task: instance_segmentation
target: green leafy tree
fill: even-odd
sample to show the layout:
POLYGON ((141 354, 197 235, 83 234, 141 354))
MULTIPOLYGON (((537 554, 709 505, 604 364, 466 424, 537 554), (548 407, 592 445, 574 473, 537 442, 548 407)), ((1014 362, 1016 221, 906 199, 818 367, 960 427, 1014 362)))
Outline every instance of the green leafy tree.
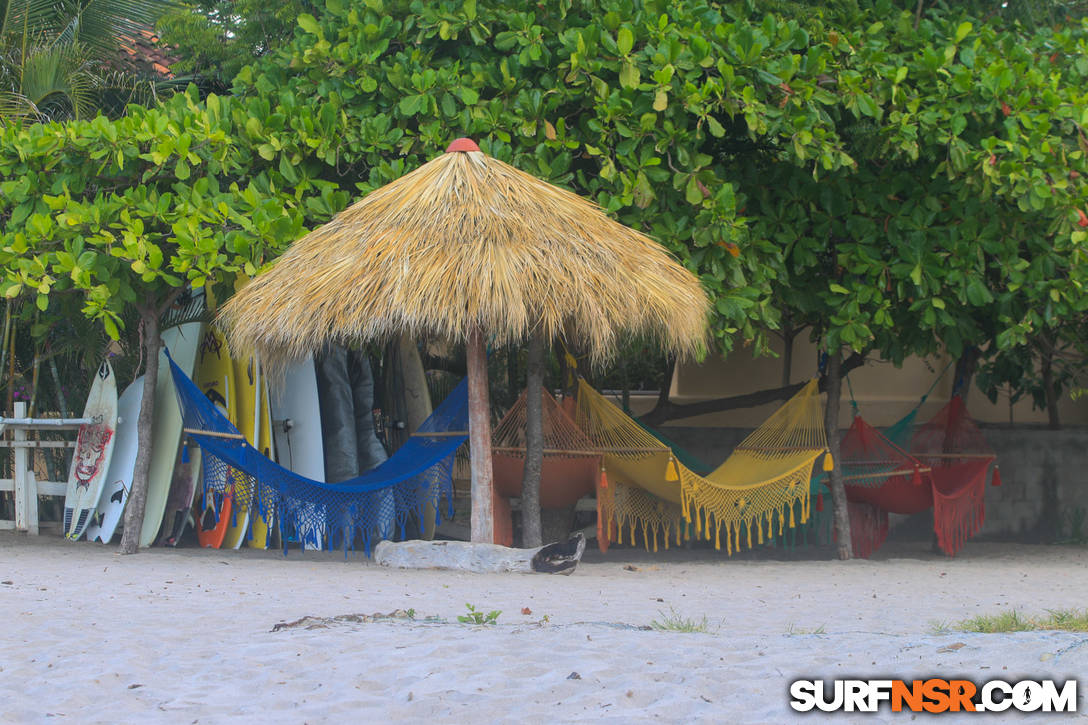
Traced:
POLYGON ((86 318, 99 321, 111 338, 119 338, 132 310, 144 343, 145 391, 139 419, 139 451, 121 551, 135 552, 144 515, 160 337, 160 319, 181 296, 210 285, 231 286, 239 276, 252 275, 302 233, 307 212, 325 219, 344 205, 345 199, 322 181, 284 193, 259 167, 264 164, 236 134, 250 116, 237 103, 213 96, 198 106, 194 92, 177 96, 158 110, 132 106, 126 116, 114 122, 100 116, 91 121, 7 128, 0 136, 0 263, 7 272, 1 286, 4 297, 29 299, 43 315, 71 315, 74 304, 86 318), (295 195, 310 194, 305 204, 295 195))
MULTIPOLYGON (((366 193, 428 160, 456 136, 471 135, 491 154, 593 199, 623 222, 651 233, 699 276, 715 301, 712 329, 722 352, 745 340, 759 353, 772 332, 815 335, 830 353, 829 385, 872 352, 894 361, 944 348, 954 355, 1030 360, 1037 350, 1080 340, 1088 198, 1084 181, 1088 29, 1082 19, 1027 27, 998 13, 984 22, 959 6, 917 11, 915 4, 840 2, 787 14, 741 4, 615 0, 513 7, 495 2, 327 1, 320 12, 299 14, 293 38, 237 73, 228 122, 218 98, 204 106, 189 97, 161 112, 180 129, 214 116, 223 134, 200 132, 181 155, 128 140, 138 130, 118 127, 117 147, 135 146, 139 176, 128 176, 131 159, 111 192, 139 205, 138 183, 192 186, 195 173, 220 195, 234 182, 280 199, 310 222, 343 205, 336 188, 366 193)), ((164 254, 166 275, 148 280, 161 292, 222 277, 266 258, 236 247, 250 232, 240 220, 208 216, 192 221, 191 236, 225 234, 214 262, 185 266, 186 254, 164 254)), ((40 294, 73 271, 60 256, 9 265, 9 292, 40 294)), ((118 325, 107 297, 86 286, 87 315, 118 325)), ((735 404, 736 400, 663 408, 663 417, 691 415, 735 404)), ((141 279, 149 268, 138 245, 120 256, 141 279)), ((9 224, 12 236, 45 222, 25 215, 9 224)), ((94 144, 97 164, 113 164, 117 149, 94 144)), ((759 402, 789 395, 788 387, 761 396, 759 402)))
MULTIPOLYGON (((1083 242, 1084 184, 1084 21, 1026 27, 1002 12, 982 21, 960 6, 936 10, 884 3, 838 3, 786 17, 741 4, 596 2, 520 9, 480 2, 419 5, 374 1, 328 4, 322 16, 301 15, 298 35, 285 50, 239 72, 234 92, 269 99, 282 127, 270 129, 259 153, 296 164, 308 159, 324 163, 318 173, 371 190, 419 164, 456 134, 475 136, 489 152, 594 199, 624 222, 650 232, 699 275, 715 301, 714 331, 723 352, 746 339, 762 352, 768 332, 787 324, 788 336, 809 329, 847 370, 875 351, 894 362, 943 349, 970 360, 979 348, 1003 349, 1031 344, 1021 330, 1045 317, 1060 328, 1080 306, 1084 269, 1073 250, 1083 242)), ((724 401, 696 406, 662 406, 656 421, 734 404, 724 401)))
POLYGON ((325 7, 306 0, 293 0, 271 3, 260 0, 200 0, 180 5, 161 19, 158 24, 164 42, 170 45, 181 58, 174 70, 199 77, 218 90, 229 89, 231 81, 242 67, 287 44, 294 35, 299 15, 303 13, 320 14, 325 7))

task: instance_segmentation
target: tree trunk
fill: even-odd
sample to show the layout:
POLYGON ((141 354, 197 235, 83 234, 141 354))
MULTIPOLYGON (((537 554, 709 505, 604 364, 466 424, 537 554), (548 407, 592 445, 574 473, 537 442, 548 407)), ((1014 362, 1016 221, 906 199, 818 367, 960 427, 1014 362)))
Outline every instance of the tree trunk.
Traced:
MULTIPOLYGON (((7 300, 5 304, 5 319, 2 344, 0 342, 0 371, 5 371, 8 367, 9 351, 9 336, 13 335, 12 325, 11 310, 13 304, 13 300, 7 300)), ((8 394, 8 403, 5 410, 12 414, 11 392, 14 386, 13 376, 9 376, 6 382, 6 386, 8 394)))
POLYGON ((125 509, 124 530, 120 546, 120 554, 136 554, 139 545, 146 506, 148 486, 148 477, 152 455, 152 428, 155 410, 155 396, 159 367, 159 352, 161 344, 156 307, 151 302, 139 310, 143 333, 144 354, 146 362, 143 397, 137 423, 138 433, 138 448, 131 488, 125 509))
POLYGON ((540 501, 540 491, 543 454, 543 415, 542 404, 544 369, 544 340, 540 331, 534 331, 529 340, 527 366, 526 419, 526 449, 523 473, 521 502, 522 520, 522 546, 528 548, 543 546, 540 501))
POLYGON ((28 407, 28 417, 34 417, 37 412, 37 406, 38 390, 40 382, 40 373, 41 349, 39 344, 35 342, 34 349, 34 354, 32 366, 31 389, 28 407))
POLYGON ((68 417, 68 406, 66 398, 63 391, 63 387, 60 378, 55 356, 51 355, 49 359, 49 364, 51 373, 56 389, 56 397, 61 417, 68 417))
POLYGON ((851 560, 853 552, 850 527, 848 505, 841 469, 839 416, 841 389, 841 350, 837 348, 828 351, 827 380, 827 404, 825 410, 825 429, 829 450, 834 462, 833 470, 829 474, 833 502, 834 522, 837 537, 838 555, 841 560, 851 560))
POLYGON ((782 331, 782 337, 784 344, 783 358, 782 361, 783 366, 781 383, 783 387, 788 386, 790 383, 792 372, 792 362, 794 343, 796 332, 791 326, 782 331))
POLYGON ((973 347, 967 347, 957 361, 954 374, 954 384, 956 387, 954 394, 958 393, 966 405, 966 403, 971 387, 973 376, 977 368, 979 353, 978 349, 973 347))
POLYGON ((516 348, 511 348, 507 351, 506 362, 506 371, 507 381, 506 398, 504 402, 507 408, 511 406, 517 399, 517 395, 519 370, 518 352, 516 348))
POLYGON ((1048 427, 1052 430, 1059 430, 1061 426, 1057 404, 1057 394, 1053 374, 1053 344, 1048 344, 1047 348, 1042 351, 1042 375, 1048 418, 1048 427))
MULTIPOLYGON (((660 426, 667 421, 743 408, 748 408, 789 399, 802 389, 806 383, 802 382, 782 387, 768 389, 746 394, 684 404, 677 404, 668 400, 667 389, 662 392, 654 409, 641 417, 642 421, 653 426, 660 426)), ((850 371, 864 364, 866 355, 854 352, 841 364, 840 375, 845 375, 850 371)), ((819 380, 819 392, 827 392, 828 378, 826 372, 819 380)))
POLYGON ((471 482, 471 541, 475 543, 494 543, 493 494, 493 476, 487 362, 484 332, 474 323, 469 331, 466 346, 466 357, 468 384, 471 482))
POLYGON ((16 331, 17 324, 13 321, 8 340, 8 391, 7 410, 14 412, 15 366, 15 353, 16 331))
POLYGON ((657 400, 653 409, 642 418, 648 421, 653 420, 656 426, 668 419, 675 407, 669 400, 671 384, 675 371, 676 357, 670 354, 666 358, 662 374, 662 380, 657 400))

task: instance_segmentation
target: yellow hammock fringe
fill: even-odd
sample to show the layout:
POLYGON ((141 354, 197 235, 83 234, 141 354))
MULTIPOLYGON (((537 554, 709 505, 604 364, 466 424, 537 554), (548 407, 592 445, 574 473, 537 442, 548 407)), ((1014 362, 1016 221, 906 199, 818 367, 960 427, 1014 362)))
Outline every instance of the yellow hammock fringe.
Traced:
POLYGON ((747 438, 718 469, 704 477, 689 470, 673 457, 671 450, 582 380, 579 381, 577 423, 602 454, 611 484, 607 502, 600 510, 617 524, 621 544, 625 528, 632 539, 641 530, 646 546, 656 549, 658 533, 680 542, 687 528, 683 522, 694 523, 695 535, 713 541, 720 550, 723 530, 728 554, 743 544, 749 548, 784 530, 809 520, 809 481, 816 458, 825 455, 824 466, 830 461, 824 432, 823 413, 815 380, 810 382, 747 438))

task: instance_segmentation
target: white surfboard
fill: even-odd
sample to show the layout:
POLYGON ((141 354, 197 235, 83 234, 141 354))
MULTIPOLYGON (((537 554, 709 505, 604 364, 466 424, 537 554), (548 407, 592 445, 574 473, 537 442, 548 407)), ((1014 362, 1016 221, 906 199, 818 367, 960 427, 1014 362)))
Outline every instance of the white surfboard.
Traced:
MULTIPOLYGON (((159 370, 155 390, 155 411, 152 434, 153 447, 148 479, 146 506, 140 537, 140 547, 151 546, 159 533, 178 455, 182 432, 182 420, 168 362, 164 352, 159 353, 159 370)), ((194 370, 197 352, 201 340, 202 322, 191 322, 169 329, 161 335, 163 343, 183 372, 191 376, 194 370)))
POLYGON ((97 370, 82 416, 95 422, 80 427, 69 476, 65 500, 64 525, 67 538, 76 540, 83 534, 98 503, 113 453, 117 421, 118 402, 115 376, 111 365, 106 360, 97 370))
MULTIPOLYGON (((325 482, 325 475, 320 410, 315 369, 311 357, 287 370, 285 377, 270 388, 275 449, 280 465, 294 472, 313 480, 325 482)), ((319 525, 310 530, 299 532, 300 543, 304 549, 321 550, 325 532, 325 525, 319 525)))
POLYGON ((114 449, 96 510, 86 530, 87 540, 109 543, 120 523, 131 484, 138 447, 138 436, 137 423, 143 396, 144 376, 140 376, 128 386, 118 401, 118 415, 114 449))

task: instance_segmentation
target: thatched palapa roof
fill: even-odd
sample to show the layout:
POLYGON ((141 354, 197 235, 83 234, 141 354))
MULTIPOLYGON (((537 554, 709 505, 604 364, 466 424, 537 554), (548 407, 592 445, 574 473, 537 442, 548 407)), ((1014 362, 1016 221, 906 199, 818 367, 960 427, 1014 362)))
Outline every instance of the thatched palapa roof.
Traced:
POLYGON ((609 358, 621 333, 648 334, 680 354, 691 352, 705 340, 708 302, 699 281, 652 239, 609 218, 597 205, 481 153, 471 141, 459 140, 444 154, 370 194, 298 241, 266 272, 254 279, 225 305, 220 315, 235 350, 256 351, 274 368, 312 353, 330 342, 348 344, 406 333, 462 340, 475 323, 497 344, 518 343, 538 326, 549 339, 560 333, 575 336, 597 362, 609 358))

